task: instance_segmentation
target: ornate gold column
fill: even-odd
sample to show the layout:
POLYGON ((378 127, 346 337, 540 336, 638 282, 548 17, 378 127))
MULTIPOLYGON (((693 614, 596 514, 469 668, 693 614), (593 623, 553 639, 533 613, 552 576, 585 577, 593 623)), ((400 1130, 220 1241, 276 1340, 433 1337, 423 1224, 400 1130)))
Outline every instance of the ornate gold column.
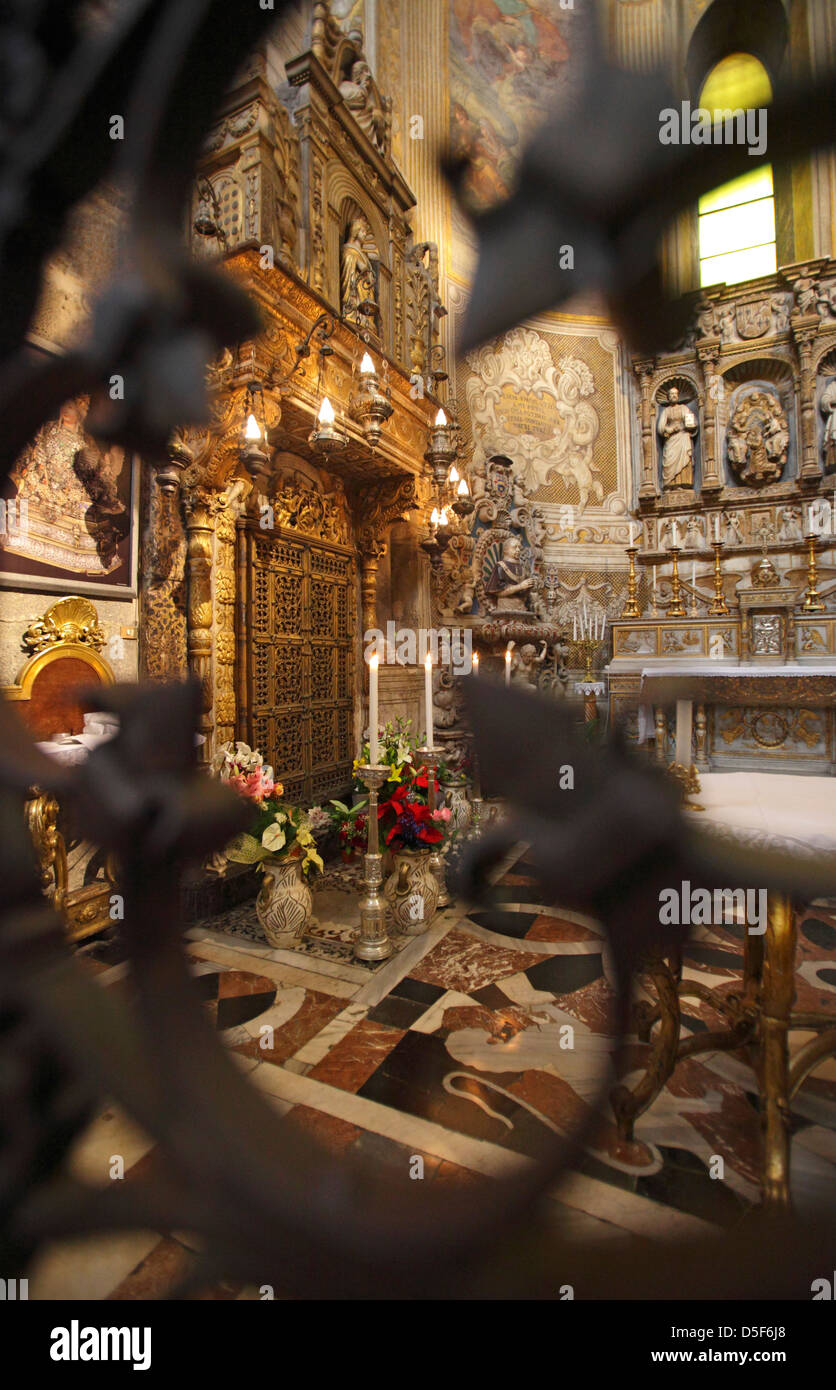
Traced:
POLYGON ((639 497, 645 499, 655 499, 658 495, 658 488, 656 478, 653 430, 653 409, 650 385, 656 362, 652 359, 636 359, 632 365, 638 380, 641 394, 640 407, 641 436, 642 440, 642 479, 639 491, 639 497))
POLYGON ((703 340, 697 344, 697 354, 702 370, 705 385, 704 402, 704 426, 702 438, 702 492, 711 491, 722 487, 723 481, 716 453, 716 407, 719 384, 721 380, 716 370, 720 355, 721 344, 719 339, 703 340))
POLYGON ((219 508, 220 497, 199 486, 187 492, 184 499, 187 545, 187 649, 189 672, 200 682, 201 694, 199 730, 205 741, 197 750, 198 762, 209 762, 213 729, 212 630, 213 616, 212 593, 212 566, 215 517, 219 508))
POLYGON ((185 605, 186 542, 181 508, 180 479, 183 469, 191 462, 191 454, 177 441, 170 446, 168 459, 149 477, 142 541, 142 578, 140 615, 141 637, 141 665, 146 677, 154 681, 181 680, 187 672, 187 623, 185 605))
POLYGON ((792 315, 791 326, 799 357, 799 393, 801 413, 801 453, 802 463, 800 474, 801 482, 815 483, 821 478, 821 469, 818 456, 815 396, 815 374, 813 368, 813 341, 819 330, 819 316, 814 314, 792 315))
POLYGON ((377 627, 376 598, 377 573, 379 560, 385 552, 385 542, 367 538, 357 544, 360 558, 361 590, 361 617, 363 634, 377 627))

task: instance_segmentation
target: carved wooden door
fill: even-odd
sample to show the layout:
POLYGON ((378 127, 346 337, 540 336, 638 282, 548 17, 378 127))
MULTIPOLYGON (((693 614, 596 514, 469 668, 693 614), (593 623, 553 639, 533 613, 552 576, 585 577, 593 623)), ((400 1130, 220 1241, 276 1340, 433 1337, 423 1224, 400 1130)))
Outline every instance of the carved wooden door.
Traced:
POLYGON ((352 777, 353 745, 354 645, 356 571, 353 551, 340 545, 302 537, 296 532, 278 529, 270 534, 247 531, 247 598, 246 609, 247 711, 241 711, 248 741, 262 752, 284 786, 286 800, 304 804, 318 803, 346 789, 352 777))

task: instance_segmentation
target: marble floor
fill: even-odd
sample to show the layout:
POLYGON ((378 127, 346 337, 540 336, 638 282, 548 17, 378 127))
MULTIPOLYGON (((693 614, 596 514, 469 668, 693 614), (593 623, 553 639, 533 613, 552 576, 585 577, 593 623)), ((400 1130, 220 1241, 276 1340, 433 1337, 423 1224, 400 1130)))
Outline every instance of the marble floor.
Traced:
MULTIPOLYGON (((394 957, 372 968, 354 962, 350 942, 357 912, 355 893, 333 885, 315 894, 316 927, 297 951, 274 950, 261 936, 251 904, 198 923, 187 935, 197 989, 251 1083, 267 1094, 286 1124, 301 1126, 336 1153, 353 1151, 407 1180, 413 1155, 423 1156, 425 1182, 490 1188, 495 1180, 533 1162, 544 1141, 575 1126, 616 1082, 637 1077, 647 1048, 634 1039, 617 1055, 613 1036, 611 971, 606 941, 596 922, 541 904, 521 849, 498 871, 494 906, 486 910, 455 904, 438 915, 424 935, 401 941, 394 957), (263 1047, 265 1025, 272 1025, 272 1047, 263 1047)), ((634 1143, 621 1143, 605 1103, 583 1161, 550 1195, 555 1231, 596 1241, 657 1240, 733 1227, 757 1196, 758 1110, 752 1073, 738 1054, 716 1053, 685 1060, 637 1126, 634 1143), (722 1179, 710 1175, 722 1158, 722 1179)), ((144 1299, 164 1296, 188 1271, 195 1244, 188 1233, 172 1231, 63 1243, 44 1252, 29 1275, 31 1298, 144 1299)), ((806 1083, 793 1102, 793 1196, 800 1208, 832 1194, 836 1165, 836 1065, 829 1061, 806 1083)), ((836 914, 820 905, 809 911, 800 928, 796 1008, 836 1012, 836 914)), ((153 1143, 113 1107, 108 1107, 75 1147, 72 1167, 90 1182, 100 1182, 111 1154, 123 1154, 127 1180, 154 1161, 153 1143)), ((702 929, 686 953, 685 974, 724 989, 739 977, 742 932, 735 928, 702 929)), ((87 944, 82 955, 103 988, 116 984, 126 973, 113 942, 87 944)), ((720 1022, 702 1002, 687 1000, 684 1021, 690 1033, 720 1022)), ((258 1298, 258 1290, 223 1284, 203 1292, 206 1299, 258 1298)))

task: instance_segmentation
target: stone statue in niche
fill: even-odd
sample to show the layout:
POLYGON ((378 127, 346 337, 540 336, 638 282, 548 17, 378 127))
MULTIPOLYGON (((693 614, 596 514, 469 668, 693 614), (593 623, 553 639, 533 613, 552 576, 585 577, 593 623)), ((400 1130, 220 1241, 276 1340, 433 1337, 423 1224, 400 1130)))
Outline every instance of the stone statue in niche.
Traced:
POLYGON ((513 534, 506 537, 502 542, 500 557, 494 565, 485 583, 485 592, 492 604, 494 611, 512 611, 530 606, 530 591, 534 585, 533 575, 526 574, 520 557, 521 551, 521 542, 519 537, 513 534))
POLYGON ((703 524, 701 518, 694 516, 690 516, 687 521, 685 532, 685 547, 689 549, 698 549, 702 548, 704 543, 703 524))
POLYGON ((784 507, 779 512, 780 524, 777 535, 778 543, 800 541, 802 538, 800 524, 800 514, 797 508, 791 507, 784 507))
POLYGON ((342 251, 341 274, 341 309, 343 318, 358 327, 368 328, 370 319, 377 313, 377 283, 374 263, 376 248, 368 221, 362 216, 357 216, 350 223, 342 251))
POLYGON ((821 409, 825 419, 825 425, 823 445, 823 461, 825 469, 828 473, 836 472, 836 379, 826 387, 821 398, 821 409))
POLYGON ((730 464, 741 482, 745 485, 759 487, 779 480, 787 460, 789 440, 789 428, 786 414, 777 395, 761 390, 756 390, 746 396, 737 404, 728 427, 727 438, 727 451, 730 464))
POLYGON ((694 449, 693 438, 698 430, 698 422, 693 413, 680 401, 678 387, 672 386, 668 393, 668 403, 662 411, 657 429, 664 442, 662 460, 663 481, 665 488, 682 487, 692 487, 694 480, 694 449))
POLYGON ((742 530, 743 522, 741 514, 735 509, 724 514, 725 527, 724 544, 728 545, 733 544, 744 545, 744 540, 742 530))
POLYGON ((388 120, 385 105, 379 98, 368 64, 364 59, 358 59, 352 66, 350 76, 340 83, 339 89, 345 105, 351 113, 362 131, 381 154, 386 154, 388 120))

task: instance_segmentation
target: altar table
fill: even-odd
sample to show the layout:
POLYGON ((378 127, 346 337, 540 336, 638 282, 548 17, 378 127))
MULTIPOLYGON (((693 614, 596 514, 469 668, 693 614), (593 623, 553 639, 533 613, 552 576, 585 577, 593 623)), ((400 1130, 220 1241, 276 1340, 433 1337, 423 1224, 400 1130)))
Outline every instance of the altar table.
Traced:
POLYGON ((781 754, 773 759, 774 771, 800 772, 805 761, 812 775, 833 772, 832 712, 836 703, 836 667, 829 665, 764 663, 740 665, 723 662, 679 660, 675 663, 646 665, 641 668, 639 700, 644 704, 657 706, 657 726, 661 709, 667 704, 676 703, 676 762, 688 768, 695 759, 698 768, 707 770, 711 762, 718 763, 717 752, 711 760, 706 743, 706 709, 740 710, 740 729, 729 734, 728 758, 732 756, 731 746, 741 734, 753 744, 747 759, 761 761, 766 754, 781 754), (692 746, 695 702, 700 713, 694 759, 692 746), (806 725, 794 729, 799 716, 806 716, 806 725), (780 711, 794 708, 797 714, 782 716, 780 711), (792 758, 793 735, 799 745, 792 758), (813 716, 811 711, 827 711, 825 715, 813 716))

